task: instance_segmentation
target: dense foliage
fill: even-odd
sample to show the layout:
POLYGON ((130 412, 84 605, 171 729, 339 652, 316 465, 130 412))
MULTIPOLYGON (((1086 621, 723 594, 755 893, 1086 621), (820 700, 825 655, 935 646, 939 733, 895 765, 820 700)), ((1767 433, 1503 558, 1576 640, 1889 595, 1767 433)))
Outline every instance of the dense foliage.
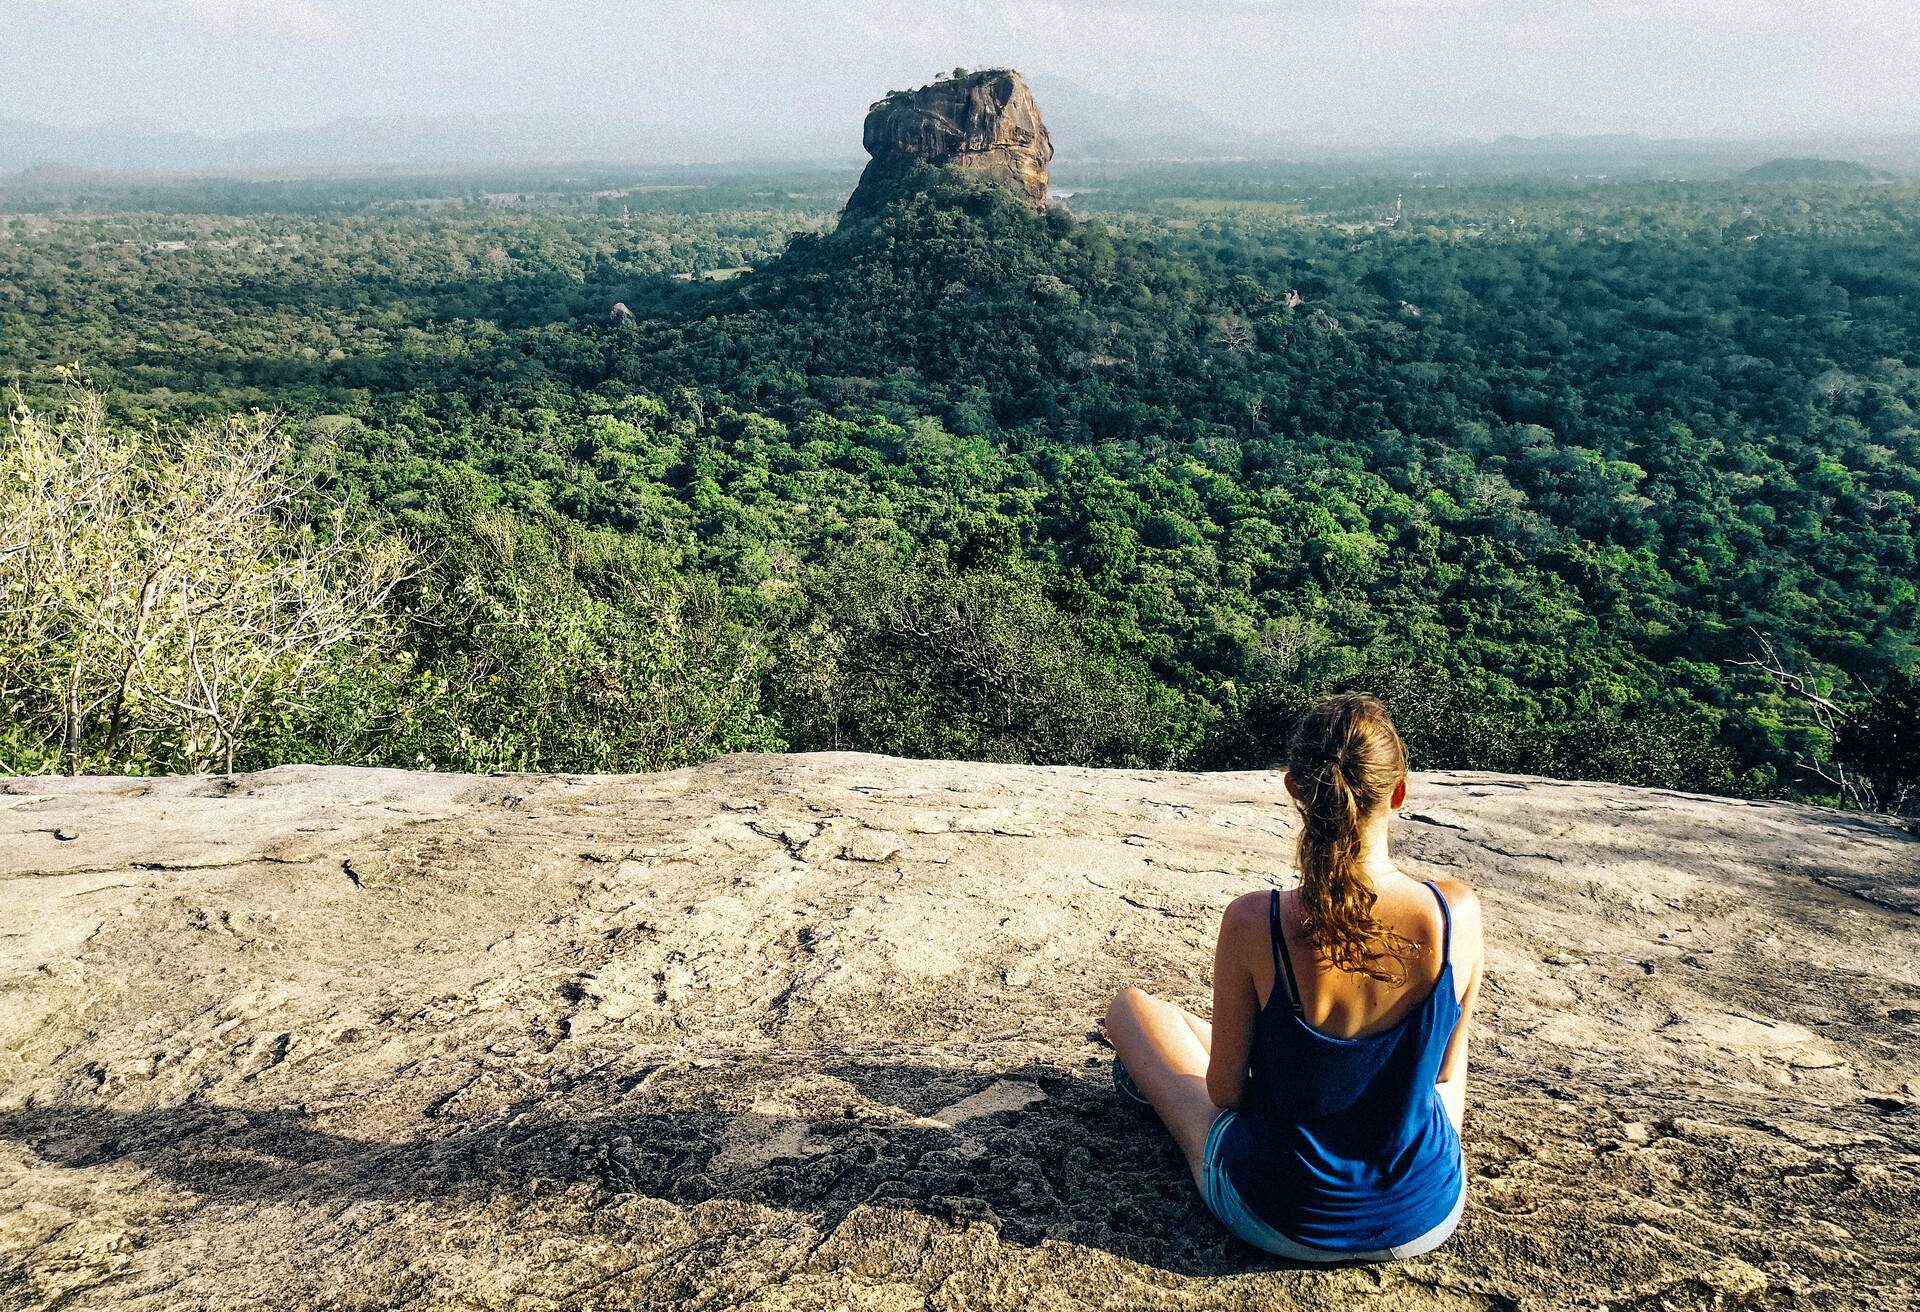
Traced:
POLYGON ((310 425, 306 456, 323 485, 362 496, 432 564, 382 695, 360 695, 259 750, 439 764, 612 768, 772 742, 991 758, 1233 765, 1271 760, 1290 710, 1320 689, 1361 681, 1391 693, 1422 760, 1757 792, 1823 789, 1800 765, 1837 747, 1748 657, 1759 634, 1866 721, 1897 707, 1920 625, 1915 546, 1920 520, 1920 196, 1912 188, 1711 184, 1293 185, 1268 172, 1107 182, 1072 201, 1095 218, 1037 214, 929 171, 876 211, 829 232, 833 179, 650 190, 366 198, 331 212, 228 201, 193 212, 50 208, 0 219, 0 358, 34 389, 54 361, 85 358, 119 413, 166 422, 257 405, 286 409, 310 425), (673 278, 750 265, 759 271, 713 283, 673 278))
POLYGON ((310 713, 307 700, 376 662, 389 632, 384 606, 405 564, 396 543, 376 541, 341 513, 318 518, 289 471, 285 437, 264 416, 192 427, 170 442, 108 423, 98 396, 82 393, 52 421, 17 405, 0 432, 0 717, 0 760, 10 768, 231 770, 274 719, 310 713))

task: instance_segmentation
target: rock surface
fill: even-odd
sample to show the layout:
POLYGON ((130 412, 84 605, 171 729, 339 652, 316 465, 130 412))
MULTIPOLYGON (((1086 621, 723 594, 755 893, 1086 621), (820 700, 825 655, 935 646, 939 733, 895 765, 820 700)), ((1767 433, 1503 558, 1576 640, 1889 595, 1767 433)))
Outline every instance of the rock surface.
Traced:
POLYGON ((847 207, 856 211, 868 204, 903 163, 917 160, 994 181, 1037 209, 1047 204, 1048 172, 1054 146, 1027 82, 1013 69, 980 71, 888 97, 872 106, 864 124, 863 143, 871 159, 847 207))
POLYGON ((1896 825, 1814 809, 1482 774, 1421 774, 1397 831, 1398 857, 1413 873, 1461 875, 1483 890, 1491 954, 1466 1133, 1472 1190, 1461 1231, 1437 1253, 1384 1269, 1290 1270, 1228 1239, 1201 1207, 1166 1136, 1114 1097, 1096 1019, 1112 990, 1135 981, 1204 1010, 1216 917, 1232 895, 1287 878, 1292 821, 1276 776, 1047 769, 824 755, 729 757, 696 769, 632 778, 468 777, 298 766, 230 779, 15 779, 0 787, 0 1303, 10 1308, 1378 1308, 1895 1308, 1915 1306, 1920 1207, 1920 842, 1896 825))

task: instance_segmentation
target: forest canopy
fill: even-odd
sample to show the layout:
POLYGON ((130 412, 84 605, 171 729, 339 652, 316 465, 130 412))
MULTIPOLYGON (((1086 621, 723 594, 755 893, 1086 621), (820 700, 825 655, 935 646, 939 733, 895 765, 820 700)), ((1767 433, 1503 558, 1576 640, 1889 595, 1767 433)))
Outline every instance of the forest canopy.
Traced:
MULTIPOLYGON (((835 228, 843 181, 827 174, 521 191, 372 184, 332 205, 281 189, 72 198, 0 214, 0 364, 49 423, 74 403, 54 369, 81 361, 116 427, 154 463, 256 408, 282 416, 285 474, 303 489, 284 541, 348 516, 334 533, 406 553, 404 576, 366 608, 381 639, 234 744, 239 765, 318 758, 454 768, 643 769, 743 747, 839 747, 1010 760, 1237 767, 1274 761, 1291 712, 1319 691, 1363 683, 1391 697, 1422 766, 1460 765, 1831 800, 1836 753, 1870 763, 1886 799, 1913 797, 1898 729, 1915 670, 1920 509, 1920 189, 1900 184, 1327 181, 1223 169, 1210 176, 1115 178, 1044 215, 929 171, 909 177, 884 207, 835 228), (1841 718, 1811 714, 1808 689, 1841 718)), ((7 686, 10 768, 45 768, 66 756, 7 686)), ((121 748, 88 767, 177 768, 186 758, 121 748)))

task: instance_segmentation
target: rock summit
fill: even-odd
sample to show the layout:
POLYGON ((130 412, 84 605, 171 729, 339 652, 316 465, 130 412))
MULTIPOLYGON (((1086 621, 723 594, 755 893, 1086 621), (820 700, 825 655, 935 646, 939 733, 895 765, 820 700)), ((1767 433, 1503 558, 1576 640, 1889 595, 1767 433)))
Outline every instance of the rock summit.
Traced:
POLYGON ((32 1310, 303 1308, 554 1312, 558 1309, 1343 1309, 1408 1312, 1886 1310, 1916 1307, 1920 1202, 1920 841, 1896 823, 1814 808, 1477 773, 1416 775, 1394 841, 1405 870, 1469 880, 1486 906, 1488 952, 1465 1127, 1470 1192, 1460 1232, 1435 1254, 1381 1269, 1291 1270, 1232 1240, 1205 1211, 1167 1134, 1115 1094, 1097 1020, 1110 993, 1132 982, 1204 1011, 1217 923, 1233 896, 1289 880, 1296 823, 1278 774, 1046 768, 820 754, 736 756, 669 773, 629 777, 475 776, 302 766, 224 778, 0 779, 0 1307, 32 1310))
POLYGON ((863 143, 871 159, 848 205, 849 211, 863 208, 891 177, 913 161, 925 162, 970 176, 986 177, 1036 209, 1046 206, 1053 145, 1038 106, 1026 81, 1012 69, 989 69, 959 75, 909 92, 894 92, 871 107, 864 124, 863 143))

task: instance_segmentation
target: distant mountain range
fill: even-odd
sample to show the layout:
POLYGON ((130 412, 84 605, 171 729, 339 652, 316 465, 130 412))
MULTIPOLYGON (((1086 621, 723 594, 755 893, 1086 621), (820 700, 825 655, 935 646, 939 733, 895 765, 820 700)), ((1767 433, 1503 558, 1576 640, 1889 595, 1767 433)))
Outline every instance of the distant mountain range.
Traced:
POLYGON ((1272 158, 1302 154, 1306 148, 1299 140, 1281 135, 1250 132, 1230 124, 1200 108, 1180 100, 1141 93, 1118 96, 1091 90, 1066 80, 1037 75, 1029 80, 1055 143, 1058 160, 1069 162, 1162 159, 1272 158))
POLYGON ((797 129, 776 124, 662 124, 604 115, 513 113, 420 117, 344 117, 308 128, 280 129, 219 136, 173 130, 147 120, 116 120, 72 128, 0 118, 0 174, 47 164, 118 172, 219 174, 403 167, 601 162, 627 164, 713 163, 840 159, 848 156, 843 133, 830 147, 797 129))
MULTIPOLYGON (((764 113, 727 122, 666 123, 595 113, 508 113, 441 116, 343 117, 310 127, 264 130, 224 136, 182 131, 145 119, 120 119, 69 127, 0 118, 0 177, 31 169, 90 170, 114 174, 267 175, 517 165, 637 165, 860 162, 857 132, 834 114, 770 116, 764 113)), ((1778 141, 1680 140, 1633 134, 1558 133, 1497 136, 1483 130, 1503 118, 1486 107, 1437 120, 1460 125, 1456 140, 1340 136, 1326 123, 1272 131, 1248 131, 1183 100, 1141 93, 1112 95, 1042 74, 1029 79, 1062 163, 1237 160, 1347 160, 1394 168, 1461 166, 1476 171, 1536 170, 1736 172, 1779 156, 1848 156, 1879 167, 1911 167, 1920 160, 1920 134, 1869 140, 1778 141)), ((1552 119, 1537 115, 1523 120, 1543 129, 1552 119)))
MULTIPOLYGON (((307 128, 270 130, 223 136, 178 131, 148 120, 124 119, 68 128, 21 120, 0 120, 0 174, 51 165, 120 172, 217 173, 384 167, 584 163, 656 164, 854 160, 859 129, 829 132, 817 121, 663 124, 592 114, 479 114, 444 117, 347 117, 307 128)), ((1123 160, 1285 155, 1299 150, 1297 142, 1240 131, 1195 106, 1159 96, 1102 94, 1062 80, 1034 79, 1037 97, 1063 159, 1123 160)))

